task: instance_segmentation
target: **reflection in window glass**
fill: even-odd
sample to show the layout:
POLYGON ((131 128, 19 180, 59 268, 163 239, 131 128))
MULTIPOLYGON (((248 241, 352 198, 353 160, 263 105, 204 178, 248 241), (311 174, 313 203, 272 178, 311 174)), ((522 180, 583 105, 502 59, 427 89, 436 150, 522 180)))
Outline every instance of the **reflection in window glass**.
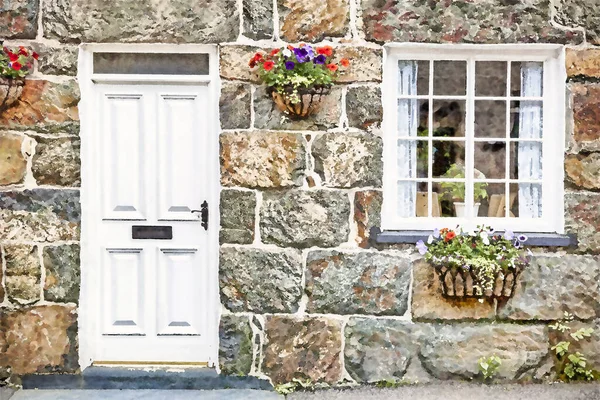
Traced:
POLYGON ((93 54, 93 72, 97 74, 141 74, 190 75, 209 75, 209 55, 205 53, 187 53, 183 54, 165 53, 108 53, 98 52, 93 54))

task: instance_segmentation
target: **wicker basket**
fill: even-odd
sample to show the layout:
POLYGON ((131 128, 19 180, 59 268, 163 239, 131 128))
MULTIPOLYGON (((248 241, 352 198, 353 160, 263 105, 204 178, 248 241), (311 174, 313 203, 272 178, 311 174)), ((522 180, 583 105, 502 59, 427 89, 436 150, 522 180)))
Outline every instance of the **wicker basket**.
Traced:
POLYGON ((299 88, 298 91, 299 102, 294 103, 292 98, 293 88, 289 87, 284 88, 284 94, 280 93, 273 88, 269 88, 272 98, 278 109, 284 113, 292 119, 303 119, 315 113, 319 109, 322 98, 329 93, 330 89, 328 86, 317 86, 319 87, 299 88))
POLYGON ((18 100, 22 93, 24 84, 24 80, 16 79, 0 78, 0 111, 3 111, 12 105, 18 100))
POLYGON ((491 298, 506 299, 512 296, 516 287, 517 281, 522 271, 523 267, 517 267, 513 269, 498 271, 495 276, 494 284, 492 289, 485 290, 480 294, 473 286, 477 282, 477 278, 473 271, 444 265, 435 265, 434 267, 440 280, 443 296, 456 299, 467 298, 491 298))

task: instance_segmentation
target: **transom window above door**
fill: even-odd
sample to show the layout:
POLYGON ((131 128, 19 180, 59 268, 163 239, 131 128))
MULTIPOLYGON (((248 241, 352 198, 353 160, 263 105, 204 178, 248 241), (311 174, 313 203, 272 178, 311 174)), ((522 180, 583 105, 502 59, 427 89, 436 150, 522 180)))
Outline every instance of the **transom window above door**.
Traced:
POLYGON ((459 224, 469 227, 485 224, 498 229, 545 232, 561 232, 563 228, 563 200, 564 106, 565 77, 562 48, 552 45, 490 46, 470 45, 408 45, 388 48, 384 76, 384 124, 385 156, 383 229, 430 229, 459 224))

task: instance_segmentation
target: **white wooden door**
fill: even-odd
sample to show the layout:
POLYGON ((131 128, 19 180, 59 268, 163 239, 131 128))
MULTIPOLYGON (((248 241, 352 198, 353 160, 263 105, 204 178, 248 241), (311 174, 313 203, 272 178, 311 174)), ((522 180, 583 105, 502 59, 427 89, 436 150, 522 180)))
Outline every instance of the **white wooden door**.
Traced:
POLYGON ((100 198, 101 209, 98 215, 97 245, 101 256, 98 307, 96 361, 141 362, 208 362, 213 341, 210 319, 216 310, 211 310, 211 287, 208 258, 209 236, 198 212, 209 198, 206 168, 210 129, 209 84, 180 85, 174 84, 96 84, 96 127, 98 151, 97 193, 100 198), (140 230, 144 239, 134 238, 140 230), (168 239, 170 229, 173 238, 168 239))

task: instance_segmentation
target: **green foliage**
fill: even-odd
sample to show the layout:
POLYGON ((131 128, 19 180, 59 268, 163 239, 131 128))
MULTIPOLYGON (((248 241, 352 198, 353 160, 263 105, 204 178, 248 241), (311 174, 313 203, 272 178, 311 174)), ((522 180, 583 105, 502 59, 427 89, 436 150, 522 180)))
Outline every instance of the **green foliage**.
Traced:
MULTIPOLYGON (((464 202, 466 196, 465 191, 465 182, 442 182, 440 185, 445 192, 444 194, 452 200, 462 202, 464 202)), ((464 166, 459 164, 452 164, 446 173, 442 176, 443 178, 460 179, 465 179, 465 173, 464 166)), ((484 182, 474 183, 474 201, 476 202, 488 197, 486 189, 488 184, 484 182)), ((477 179, 484 179, 485 175, 478 170, 474 170, 474 177, 477 179)))
POLYGON ((375 383, 375 386, 379 388, 396 388, 404 386, 407 386, 412 384, 412 382, 407 380, 397 380, 390 379, 386 380, 382 380, 375 383))
POLYGON ((474 288, 479 296, 486 290, 492 289, 495 281, 496 274, 502 270, 506 271, 528 265, 531 260, 530 253, 523 250, 521 243, 528 239, 523 236, 515 238, 513 233, 508 231, 503 234, 494 234, 490 227, 480 226, 473 232, 463 232, 459 226, 456 230, 444 229, 435 231, 433 235, 428 238, 428 246, 420 240, 417 244, 417 248, 427 261, 434 265, 441 265, 456 269, 460 268, 472 271, 475 276, 474 288))
POLYGON ((280 384, 275 386, 274 389, 278 394, 285 395, 290 394, 298 390, 299 388, 306 389, 312 388, 313 386, 312 382, 308 379, 304 380, 296 378, 293 378, 291 382, 280 384))
POLYGON ((31 52, 24 47, 14 48, 2 47, 2 43, 0 40, 0 46, 2 49, 0 52, 0 77, 3 77, 11 79, 22 79, 29 74, 33 67, 33 61, 38 58, 37 53, 31 52))
MULTIPOLYGON (((554 351, 559 362, 558 374, 561 379, 567 381, 595 380, 599 378, 599 373, 588 365, 588 361, 586 357, 578 351, 572 352, 569 350, 572 344, 571 339, 577 342, 590 338, 594 331, 592 328, 581 328, 566 335, 566 340, 560 341, 550 349, 554 351)), ((560 333, 564 336, 571 328, 569 324, 573 321, 573 316, 565 311, 564 318, 549 326, 549 328, 560 333)))
POLYGON ((496 373, 498 369, 502 363, 501 359, 497 355, 493 355, 487 358, 481 357, 478 362, 479 369, 484 379, 491 379, 496 373))

